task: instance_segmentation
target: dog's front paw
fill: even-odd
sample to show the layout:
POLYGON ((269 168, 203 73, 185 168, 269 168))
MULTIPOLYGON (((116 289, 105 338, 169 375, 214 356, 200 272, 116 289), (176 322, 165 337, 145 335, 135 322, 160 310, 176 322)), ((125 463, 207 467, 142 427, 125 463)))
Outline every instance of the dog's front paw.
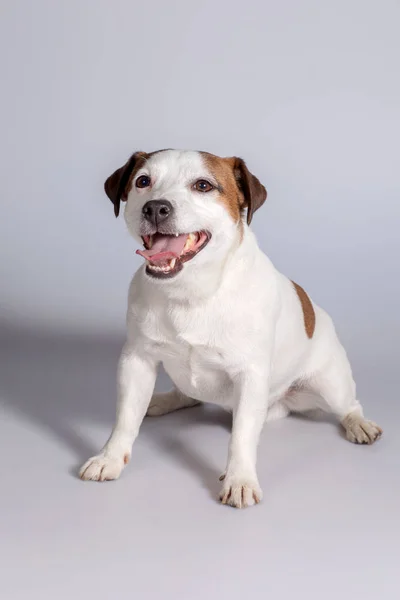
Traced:
POLYGON ((113 457, 109 457, 103 454, 100 454, 89 459, 81 468, 79 472, 79 475, 82 480, 105 481, 114 480, 119 477, 125 465, 129 460, 129 455, 126 455, 120 459, 113 457))
POLYGON ((219 479, 224 481, 223 487, 219 495, 219 499, 222 504, 226 504, 236 508, 245 508, 261 502, 263 494, 256 477, 250 477, 234 475, 227 475, 223 474, 219 479))

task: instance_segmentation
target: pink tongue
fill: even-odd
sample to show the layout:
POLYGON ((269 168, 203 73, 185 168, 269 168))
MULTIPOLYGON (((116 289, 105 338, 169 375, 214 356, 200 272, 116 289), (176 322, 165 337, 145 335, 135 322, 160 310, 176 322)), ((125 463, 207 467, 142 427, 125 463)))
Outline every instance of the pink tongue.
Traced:
POLYGON ((151 249, 137 250, 136 253, 142 256, 147 260, 150 260, 152 263, 165 261, 174 258, 178 258, 182 251, 188 238, 188 234, 182 234, 177 236, 160 234, 161 233, 156 233, 153 237, 153 243, 151 249))

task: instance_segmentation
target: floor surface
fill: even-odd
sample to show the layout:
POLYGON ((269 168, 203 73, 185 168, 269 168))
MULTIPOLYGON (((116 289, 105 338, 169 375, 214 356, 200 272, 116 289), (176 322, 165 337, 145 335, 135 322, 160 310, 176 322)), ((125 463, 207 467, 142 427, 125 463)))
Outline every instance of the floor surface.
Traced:
MULTIPOLYGON (((219 505, 215 500, 220 484, 217 479, 225 464, 231 417, 212 406, 197 407, 156 419, 146 419, 134 448, 131 462, 119 481, 106 483, 82 482, 76 476, 78 465, 100 449, 110 432, 114 414, 116 364, 122 340, 63 338, 9 332, 2 336, 0 355, 0 404, 1 500, 0 523, 0 597, 5 600, 41 600, 134 598, 241 599, 245 598, 370 599, 395 598, 399 588, 400 534, 400 446, 397 366, 383 359, 379 364, 355 351, 355 372, 366 413, 384 428, 384 437, 373 447, 358 447, 347 442, 330 419, 315 420, 293 417, 265 426, 259 450, 259 474, 265 500, 256 507, 241 511, 219 505)), ((161 377, 161 389, 167 384, 161 377)))

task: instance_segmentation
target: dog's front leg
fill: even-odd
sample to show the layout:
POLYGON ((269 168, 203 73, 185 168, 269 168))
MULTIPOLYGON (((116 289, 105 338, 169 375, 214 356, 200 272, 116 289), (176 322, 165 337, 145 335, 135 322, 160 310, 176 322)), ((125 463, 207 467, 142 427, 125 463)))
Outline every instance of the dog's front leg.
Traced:
POLYGON ((92 480, 101 481, 117 479, 130 458, 132 446, 138 434, 140 426, 144 417, 154 389, 156 377, 157 364, 149 357, 137 352, 136 348, 131 346, 127 342, 121 354, 118 371, 118 398, 116 422, 110 437, 100 454, 89 459, 82 467, 80 471, 80 477, 85 480, 92 480))
POLYGON ((258 373, 255 369, 245 372, 235 379, 235 385, 234 389, 235 399, 233 414, 233 425, 229 448, 227 468, 225 474, 220 477, 224 482, 219 498, 223 504, 227 504, 239 508, 250 506, 261 501, 262 497, 262 491, 259 484, 256 470, 257 448, 260 434, 266 418, 268 403, 268 373, 262 370, 258 373))

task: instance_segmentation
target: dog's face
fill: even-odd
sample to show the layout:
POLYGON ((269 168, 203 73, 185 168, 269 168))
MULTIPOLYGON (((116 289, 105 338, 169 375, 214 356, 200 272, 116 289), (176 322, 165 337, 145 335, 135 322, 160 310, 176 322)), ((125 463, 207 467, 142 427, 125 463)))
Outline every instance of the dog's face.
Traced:
POLYGON ((251 221, 253 213, 265 202, 267 194, 265 189, 254 175, 249 172, 243 160, 236 158, 221 158, 207 153, 192 151, 164 150, 148 154, 137 151, 126 164, 112 174, 105 182, 105 190, 114 205, 115 216, 119 215, 120 201, 126 201, 125 218, 129 231, 145 248, 136 252, 146 259, 146 275, 161 280, 175 278, 180 272, 223 259, 235 240, 243 235, 243 215, 247 209, 247 224, 251 221))

